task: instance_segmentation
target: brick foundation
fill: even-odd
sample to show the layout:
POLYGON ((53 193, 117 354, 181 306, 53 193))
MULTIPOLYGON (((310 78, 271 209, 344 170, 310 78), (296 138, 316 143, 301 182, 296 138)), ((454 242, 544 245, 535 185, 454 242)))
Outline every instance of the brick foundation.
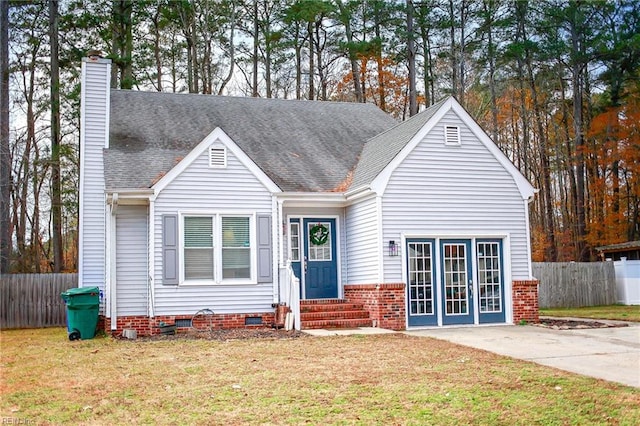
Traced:
POLYGON ((344 285, 344 298, 350 302, 362 304, 368 312, 375 326, 393 330, 404 330, 406 327, 405 283, 395 283, 391 284, 366 284, 344 285))
POLYGON ((513 323, 517 324, 522 321, 533 322, 537 322, 539 319, 538 292, 538 280, 532 279, 534 280, 519 280, 513 281, 512 287, 513 307, 513 323))
MULTIPOLYGON (((170 315, 166 316, 157 316, 153 318, 146 316, 133 316, 117 317, 117 323, 116 330, 111 330, 111 318, 101 317, 97 328, 103 330, 109 334, 118 335, 122 334, 123 329, 135 329, 138 336, 148 336, 160 333, 159 326, 161 322, 167 324, 174 324, 176 320, 183 319, 193 320, 193 315, 170 315)), ((197 322, 193 324, 194 328, 206 329, 210 323, 212 328, 217 329, 250 328, 271 327, 275 321, 274 311, 266 313, 236 314, 215 314, 210 317, 198 317, 197 322), (262 318, 262 324, 256 325, 245 325, 246 318, 254 318, 256 317, 262 318)), ((187 326, 183 328, 177 328, 177 332, 191 330, 187 326)))

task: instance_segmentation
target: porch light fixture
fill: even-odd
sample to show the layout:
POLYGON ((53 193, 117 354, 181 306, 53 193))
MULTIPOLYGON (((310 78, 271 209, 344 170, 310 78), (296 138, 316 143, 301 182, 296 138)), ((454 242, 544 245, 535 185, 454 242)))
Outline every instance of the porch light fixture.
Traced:
POLYGON ((396 240, 389 240, 388 251, 389 256, 393 257, 398 256, 398 246, 395 241, 396 240))

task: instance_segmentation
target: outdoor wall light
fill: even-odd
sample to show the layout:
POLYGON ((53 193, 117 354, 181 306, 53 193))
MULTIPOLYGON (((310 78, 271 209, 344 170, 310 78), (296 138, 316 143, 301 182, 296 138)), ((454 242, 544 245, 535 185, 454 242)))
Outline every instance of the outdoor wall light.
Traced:
POLYGON ((389 256, 393 257, 398 255, 398 246, 394 240, 390 240, 389 243, 388 248, 388 252, 389 256))

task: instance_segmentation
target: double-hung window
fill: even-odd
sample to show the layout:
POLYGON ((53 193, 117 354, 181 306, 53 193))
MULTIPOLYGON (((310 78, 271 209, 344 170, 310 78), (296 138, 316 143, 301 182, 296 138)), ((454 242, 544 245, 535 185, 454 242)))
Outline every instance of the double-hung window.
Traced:
POLYGON ((251 254, 250 231, 250 224, 249 217, 231 217, 221 216, 222 240, 222 279, 251 279, 251 254))
POLYGON ((185 280, 214 280, 214 274, 213 217, 194 217, 184 217, 184 266, 185 280))
POLYGON ((184 269, 183 274, 185 283, 246 283, 254 281, 255 263, 254 221, 251 215, 228 215, 222 214, 200 215, 191 215, 185 214, 183 218, 183 261, 184 269))

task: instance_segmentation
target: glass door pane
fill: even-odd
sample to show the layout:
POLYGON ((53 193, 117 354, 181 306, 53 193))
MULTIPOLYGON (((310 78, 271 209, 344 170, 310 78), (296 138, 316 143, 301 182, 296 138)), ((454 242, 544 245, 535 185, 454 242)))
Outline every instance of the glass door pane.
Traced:
POLYGON ((445 315, 469 315, 469 301, 467 289, 468 282, 467 269, 466 244, 462 243, 443 243, 444 280, 445 315))
POLYGON ((430 325, 437 325, 435 298, 433 252, 433 241, 424 241, 409 240, 407 243, 408 262, 407 273, 407 305, 409 326, 430 325))

